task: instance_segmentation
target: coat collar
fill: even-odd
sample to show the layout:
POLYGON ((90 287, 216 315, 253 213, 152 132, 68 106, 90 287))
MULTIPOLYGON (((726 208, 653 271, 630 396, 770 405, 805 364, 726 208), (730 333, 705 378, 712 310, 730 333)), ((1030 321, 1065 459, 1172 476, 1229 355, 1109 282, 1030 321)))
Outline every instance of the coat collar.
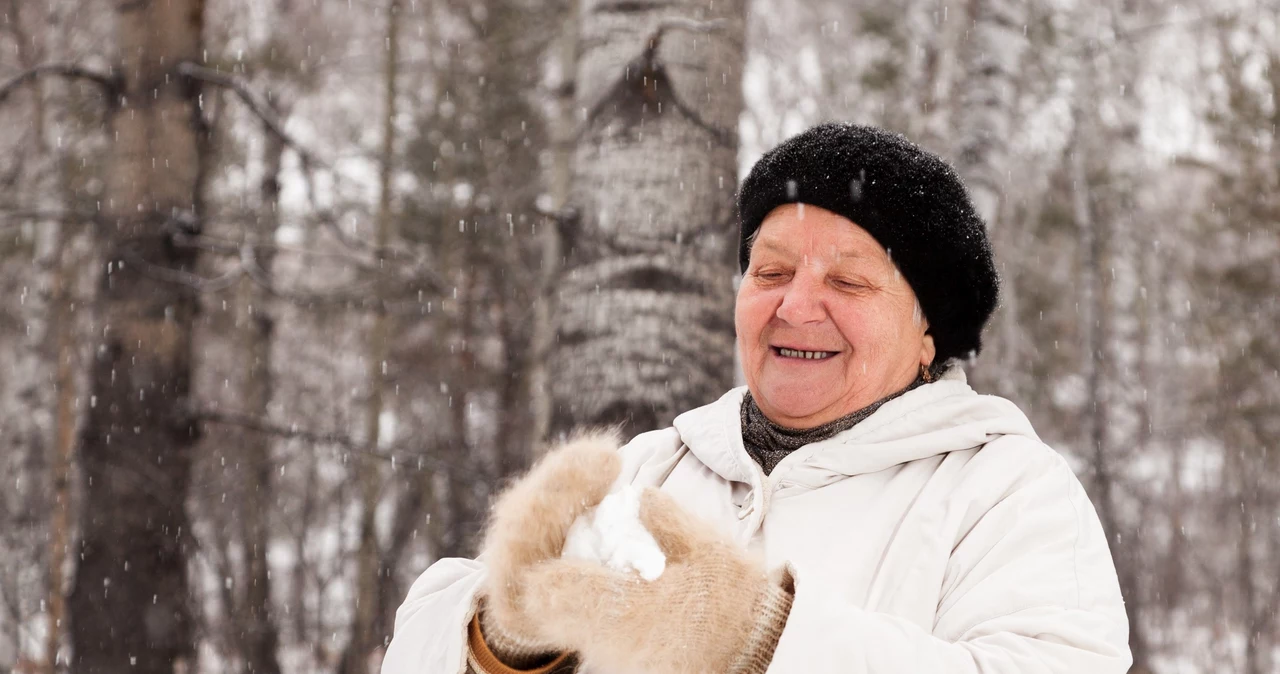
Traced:
MULTIPOLYGON (((907 462, 981 446, 1002 435, 1020 435, 1039 440, 1024 414, 1010 401, 996 396, 976 394, 968 385, 963 370, 955 365, 940 380, 917 388, 884 404, 864 421, 828 439, 801 447, 781 462, 769 478, 784 487, 817 488, 851 476, 875 472, 907 462)), ((741 436, 740 406, 747 387, 737 387, 709 405, 686 412, 675 419, 674 425, 688 449, 703 463, 725 479, 758 486, 764 475, 746 451, 741 436)))

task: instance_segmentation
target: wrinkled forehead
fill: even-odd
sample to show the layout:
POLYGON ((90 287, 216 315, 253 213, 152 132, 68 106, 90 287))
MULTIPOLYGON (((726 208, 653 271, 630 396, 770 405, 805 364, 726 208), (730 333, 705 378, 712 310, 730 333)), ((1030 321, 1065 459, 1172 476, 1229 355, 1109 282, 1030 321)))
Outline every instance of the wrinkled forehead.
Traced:
POLYGON ((754 234, 751 243, 752 257, 758 254, 790 259, 829 263, 853 261, 882 263, 891 261, 890 253, 866 230, 845 217, 818 207, 801 204, 786 204, 771 211, 754 234))

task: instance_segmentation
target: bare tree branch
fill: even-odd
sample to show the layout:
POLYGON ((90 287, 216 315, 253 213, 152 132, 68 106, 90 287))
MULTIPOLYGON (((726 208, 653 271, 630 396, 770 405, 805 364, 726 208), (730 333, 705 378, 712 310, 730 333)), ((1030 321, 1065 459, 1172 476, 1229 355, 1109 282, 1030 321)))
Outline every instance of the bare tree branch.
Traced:
POLYGON ((269 130, 298 155, 305 169, 314 166, 328 166, 286 131, 282 122, 268 104, 255 93, 246 82, 235 76, 189 62, 183 62, 178 65, 178 72, 185 76, 232 90, 264 124, 269 130))
POLYGON ((281 244, 256 242, 248 243, 235 239, 204 234, 197 235, 180 235, 175 237, 175 244, 185 246, 193 246, 206 251, 226 255, 240 256, 244 246, 251 246, 256 256, 259 250, 296 255, 304 257, 331 258, 352 266, 362 271, 375 271, 379 268, 369 258, 353 254, 347 250, 317 250, 281 244))
MULTIPOLYGON (((1129 41, 1134 42, 1155 36, 1167 29, 1179 28, 1198 29, 1218 23, 1235 19, 1242 14, 1242 10, 1232 10, 1206 14, 1185 19, 1173 19, 1155 22, 1127 28, 1119 28, 1114 34, 1112 39, 1116 42, 1129 41)), ((1080 54, 1088 54, 1090 50, 1095 48, 1093 42, 1096 38, 1080 37, 1073 40, 1074 46, 1080 54)))
POLYGON ((99 86, 108 99, 112 99, 119 93, 121 86, 120 78, 113 74, 100 72, 71 63, 48 63, 35 66, 0 84, 0 103, 4 102, 17 88, 40 77, 50 75, 73 79, 87 80, 99 86))
MULTIPOLYGON (((177 67, 180 74, 232 90, 264 124, 268 130, 299 156, 310 202, 318 215, 316 220, 332 233, 341 245, 350 250, 370 255, 374 258, 357 262, 363 270, 385 272, 382 263, 385 258, 410 260, 409 279, 401 279, 418 283, 435 293, 442 292, 446 284, 431 268, 428 256, 400 247, 376 247, 349 237, 342 229, 333 213, 318 206, 311 175, 316 167, 322 168, 337 176, 336 172, 286 131, 282 122, 269 105, 240 78, 189 62, 183 62, 177 67)), ((274 296, 302 306, 345 304, 366 300, 367 291, 362 286, 339 293, 332 292, 313 294, 282 291, 271 282, 269 275, 256 264, 256 250, 238 247, 241 271, 274 296)), ((197 279, 184 279, 189 283, 197 279)))
MULTIPOLYGON (((298 155, 302 166, 308 200, 319 215, 318 222, 332 233, 342 245, 352 250, 367 252, 379 258, 388 257, 403 257, 415 260, 423 279, 429 279, 432 274, 423 255, 414 255, 405 249, 388 247, 382 250, 350 237, 343 231, 332 213, 320 207, 316 199, 312 173, 315 168, 323 168, 336 177, 341 175, 288 133, 280 119, 266 102, 245 82, 240 78, 189 62, 183 62, 177 67, 180 74, 232 90, 265 125, 267 129, 298 155)), ((443 287, 438 278, 433 280, 437 288, 443 287)))
POLYGON ((319 292, 301 292, 294 290, 283 290, 277 287, 271 278, 269 273, 258 264, 255 252, 252 246, 242 246, 240 255, 239 266, 250 279, 272 296, 288 301, 293 304, 309 308, 318 305, 349 305, 355 303, 363 304, 372 298, 375 281, 365 281, 339 290, 319 292))
POLYGON ((6 210, 0 209, 0 221, 6 229, 23 225, 33 221, 38 222, 49 222, 56 221, 62 224, 75 225, 95 225, 99 220, 98 215, 94 213, 65 210, 6 210))
POLYGON ((422 292, 430 291, 433 298, 442 293, 439 279, 412 275, 415 269, 395 279, 409 285, 410 292, 414 285, 421 286, 417 301, 395 301, 386 298, 376 303, 372 290, 376 280, 366 280, 338 288, 315 290, 282 288, 257 261, 259 251, 274 250, 306 255, 334 257, 354 265, 363 273, 386 274, 388 270, 378 268, 367 260, 354 258, 348 253, 315 251, 271 244, 240 242, 218 237, 176 234, 174 238, 175 245, 196 247, 206 251, 238 258, 233 269, 216 278, 208 278, 151 265, 135 254, 125 258, 131 263, 141 266, 146 274, 156 280, 187 285, 201 292, 215 292, 230 287, 242 276, 246 276, 272 296, 301 309, 311 309, 340 306, 346 309, 381 310, 394 315, 417 315, 421 313, 422 292))
POLYGON ((236 283, 243 274, 243 269, 237 265, 218 277, 208 278, 195 274, 154 264, 144 259, 133 247, 126 244, 119 248, 122 259, 137 268, 140 274, 154 280, 188 286, 199 292, 216 292, 230 287, 236 283))
POLYGON ((265 125, 267 129, 297 154, 300 160, 308 201, 318 216, 317 221, 333 234, 340 244, 352 250, 368 253, 377 258, 403 258, 413 260, 417 277, 439 291, 444 285, 431 269, 427 257, 400 247, 387 246, 381 249, 348 236, 341 228, 336 218, 331 211, 321 208, 316 198, 313 174, 315 168, 323 168, 337 179, 341 175, 286 131, 282 122, 270 106, 241 78, 189 62, 178 64, 178 72, 183 75, 232 90, 265 125))
POLYGON ((1241 14, 1242 10, 1234 10, 1202 15, 1186 19, 1174 19, 1147 24, 1119 30, 1114 38, 1118 41, 1127 40, 1135 40, 1147 37, 1168 28, 1186 27, 1191 28, 1198 28, 1204 25, 1233 19, 1241 14))
POLYGON ((347 434, 335 431, 313 431, 294 424, 282 424, 241 412, 206 409, 197 410, 195 418, 205 423, 232 426, 284 438, 298 439, 319 445, 334 445, 363 456, 388 462, 407 460, 420 460, 423 466, 448 475, 454 480, 473 481, 477 479, 473 471, 437 456, 426 455, 421 446, 407 447, 394 447, 389 450, 370 449, 367 443, 359 441, 347 434))
POLYGON ((423 284, 433 293, 442 293, 447 284, 432 267, 429 256, 424 252, 419 252, 400 246, 387 246, 381 249, 348 236, 342 229, 333 213, 327 210, 318 210, 318 222, 334 235, 343 246, 351 250, 372 255, 374 259, 366 259, 363 264, 364 268, 373 271, 382 271, 386 261, 397 262, 403 260, 405 275, 399 280, 423 284))

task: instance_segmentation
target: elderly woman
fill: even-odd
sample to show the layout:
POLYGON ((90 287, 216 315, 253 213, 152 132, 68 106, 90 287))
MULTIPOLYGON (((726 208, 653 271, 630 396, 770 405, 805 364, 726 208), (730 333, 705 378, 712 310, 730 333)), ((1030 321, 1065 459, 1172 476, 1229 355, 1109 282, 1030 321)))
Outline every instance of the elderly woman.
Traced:
POLYGON ((958 362, 979 352, 981 331, 995 305, 998 285, 986 232, 954 170, 898 135, 860 126, 827 123, 804 132, 768 153, 755 165, 739 192, 742 280, 734 314, 746 385, 616 449, 605 437, 581 438, 552 452, 497 501, 479 561, 444 559, 423 573, 400 610, 382 674, 549 672, 623 673, 836 672, 1123 673, 1130 666, 1126 617, 1106 539, 1085 492, 1062 457, 1039 440, 1026 417, 1010 401, 972 391, 958 362), (590 561, 560 558, 571 525, 612 491, 627 485, 643 487, 638 516, 667 556, 665 572, 652 581, 590 561))

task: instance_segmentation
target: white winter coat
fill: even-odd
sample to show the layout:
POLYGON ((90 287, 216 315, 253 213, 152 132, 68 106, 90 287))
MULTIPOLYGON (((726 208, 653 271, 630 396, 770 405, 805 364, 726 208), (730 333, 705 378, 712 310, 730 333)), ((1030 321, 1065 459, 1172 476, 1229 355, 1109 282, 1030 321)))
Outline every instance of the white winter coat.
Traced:
MULTIPOLYGON (((770 569, 789 562, 795 571, 796 595, 769 672, 897 674, 916 673, 1122 674, 1128 670, 1127 622, 1114 567, 1100 523, 1082 487, 1062 457, 1039 440, 1025 416, 1009 400, 974 393, 957 366, 943 378, 890 401, 861 423, 827 440, 805 446, 783 459, 768 478, 745 451, 740 432, 740 407, 745 388, 733 389, 716 402, 678 416, 672 428, 639 435, 622 449, 625 464, 619 482, 658 486, 765 558, 770 569)), ((433 565, 416 581, 398 612, 393 636, 381 674, 457 674, 465 668, 466 631, 485 572, 483 562, 446 558, 433 565)))

